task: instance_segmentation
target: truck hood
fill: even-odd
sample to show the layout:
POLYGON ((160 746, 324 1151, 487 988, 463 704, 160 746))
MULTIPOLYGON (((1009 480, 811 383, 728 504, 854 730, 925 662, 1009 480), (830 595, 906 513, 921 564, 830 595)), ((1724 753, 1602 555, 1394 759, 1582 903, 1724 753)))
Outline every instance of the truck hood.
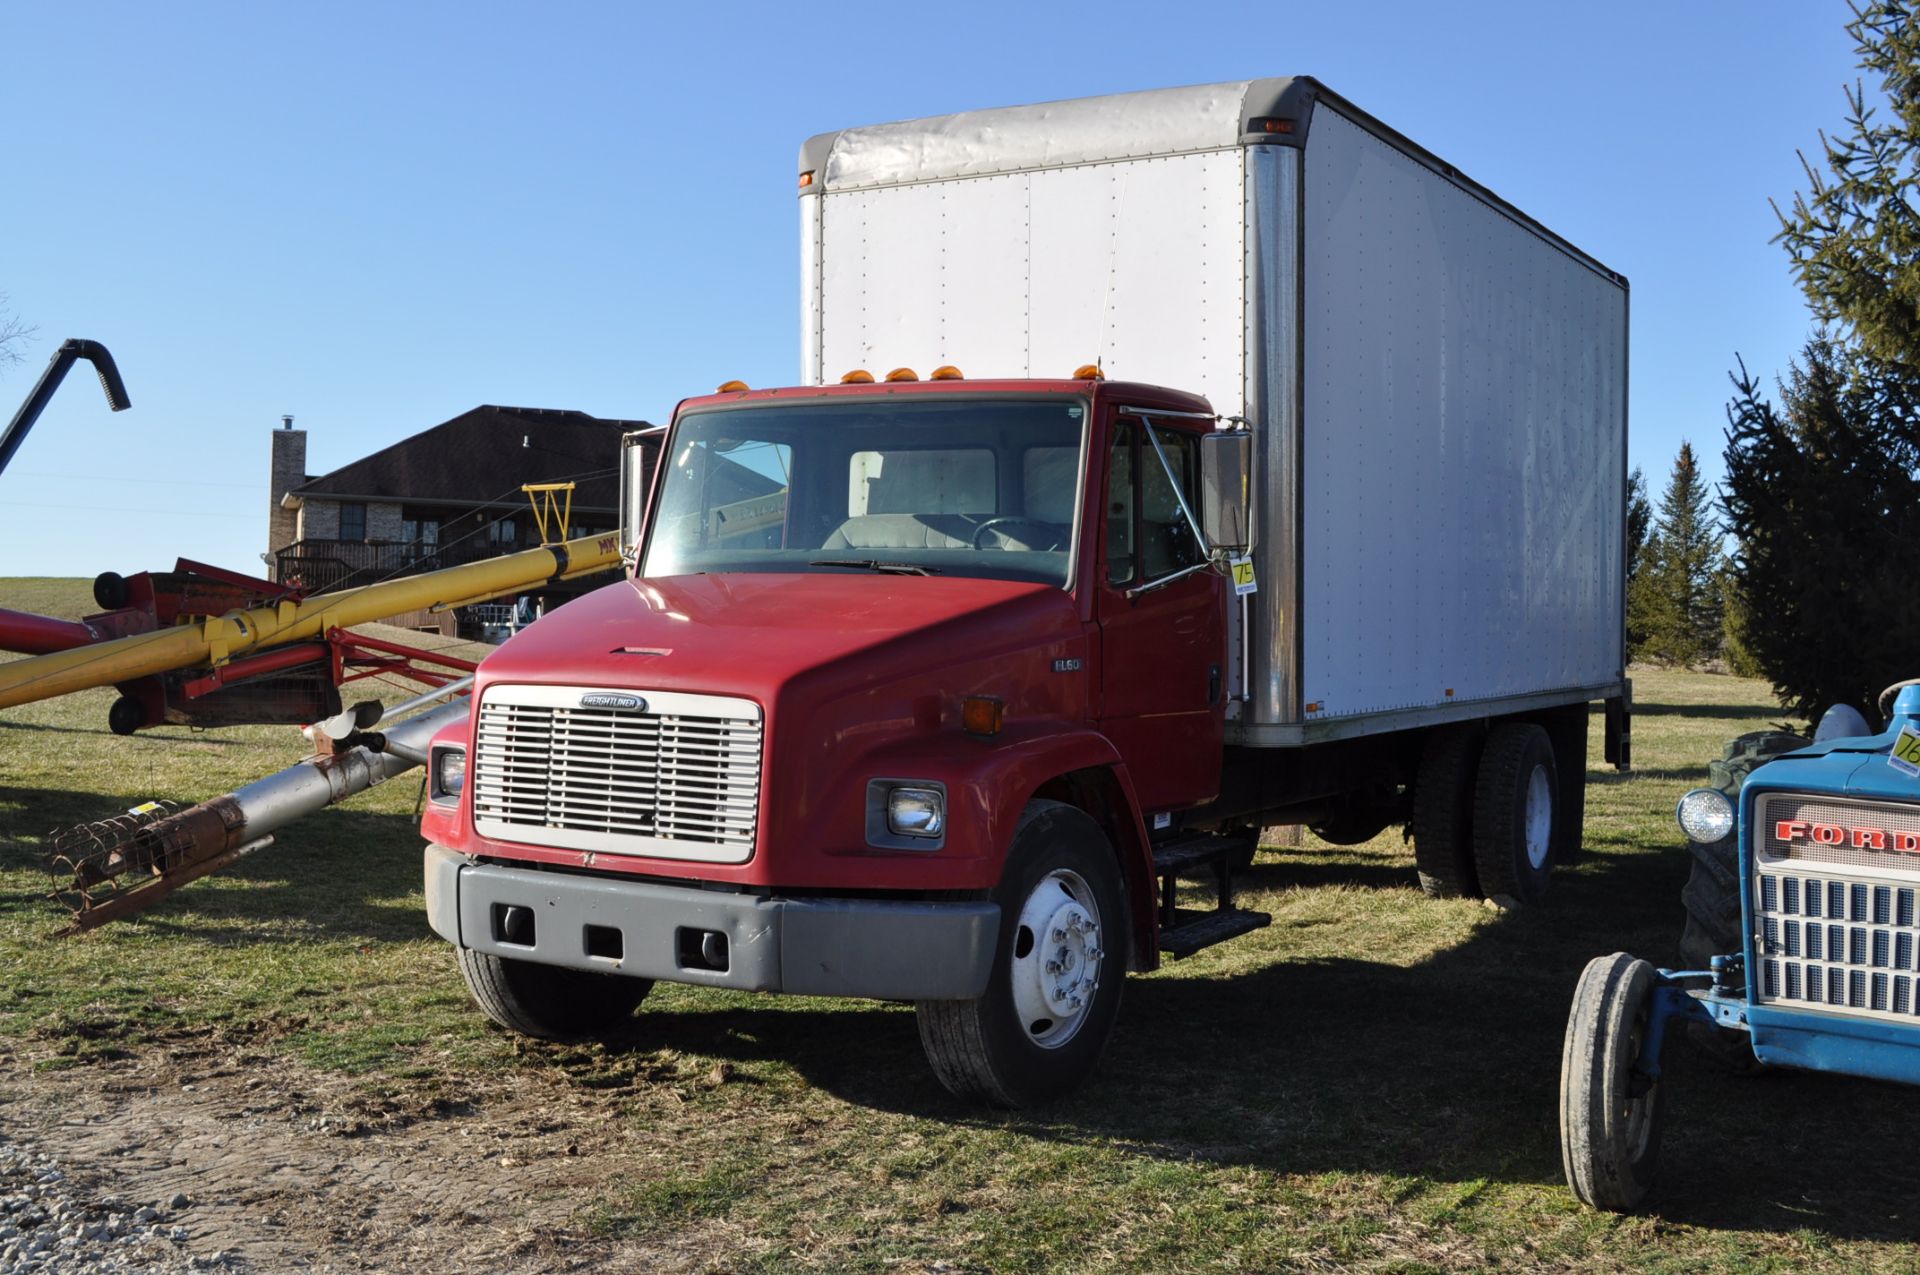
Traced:
POLYGON ((535 682, 732 694, 770 704, 782 686, 810 671, 850 665, 851 680, 871 685, 913 672, 925 672, 930 660, 960 662, 1078 636, 1073 598, 1057 587, 1023 582, 877 574, 792 573, 788 574, 715 574, 624 580, 573 601, 524 630, 486 659, 482 682, 535 682))

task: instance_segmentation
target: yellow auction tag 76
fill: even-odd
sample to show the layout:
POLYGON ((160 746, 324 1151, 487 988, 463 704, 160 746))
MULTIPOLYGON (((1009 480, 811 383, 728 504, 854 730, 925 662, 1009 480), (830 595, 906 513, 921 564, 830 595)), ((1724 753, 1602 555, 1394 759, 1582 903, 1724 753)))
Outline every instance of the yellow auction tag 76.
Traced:
POLYGON ((1905 725, 1895 740, 1888 760, 1890 765, 1911 777, 1920 778, 1920 733, 1911 725, 1905 725))

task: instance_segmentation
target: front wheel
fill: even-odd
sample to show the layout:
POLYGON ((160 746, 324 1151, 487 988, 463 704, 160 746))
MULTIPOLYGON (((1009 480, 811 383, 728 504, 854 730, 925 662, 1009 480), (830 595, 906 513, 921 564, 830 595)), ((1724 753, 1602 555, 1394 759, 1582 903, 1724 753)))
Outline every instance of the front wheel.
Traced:
POLYGON ((953 1094, 1016 1109, 1056 1098, 1078 1086, 1095 1067, 1117 1016, 1125 970, 1126 926, 1118 863, 1104 833, 1088 815, 1063 803, 1035 799, 1021 815, 996 898, 1002 913, 995 959, 985 995, 971 1000, 920 1001, 915 1008, 923 1049, 940 1082, 953 1094))
POLYGON ((464 947, 457 948, 459 967, 475 1004, 497 1024, 521 1034, 547 1040, 572 1040, 604 1033, 632 1015, 653 986, 650 980, 613 974, 604 974, 501 957, 464 947))
POLYGON ((1664 1084, 1637 1071, 1636 1066, 1651 1021, 1657 977, 1651 964, 1622 952, 1590 961, 1577 984, 1563 1048, 1559 1121, 1564 1174, 1575 1195, 1589 1206, 1624 1213, 1637 1207, 1649 1192, 1658 1155, 1664 1104, 1664 1084))

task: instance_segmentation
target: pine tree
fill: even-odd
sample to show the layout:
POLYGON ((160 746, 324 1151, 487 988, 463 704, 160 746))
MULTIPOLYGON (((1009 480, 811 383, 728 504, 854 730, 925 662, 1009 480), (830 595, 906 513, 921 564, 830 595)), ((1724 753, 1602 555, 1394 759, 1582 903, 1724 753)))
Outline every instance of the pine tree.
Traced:
POLYGON ((1916 185, 1920 183, 1920 24, 1906 0, 1883 0, 1853 9, 1855 19, 1845 27, 1855 43, 1860 65, 1886 97, 1884 118, 1858 82, 1847 93, 1847 130, 1837 138, 1822 134, 1826 175, 1801 156, 1811 189, 1796 196, 1790 213, 1782 213, 1778 240, 1786 246, 1795 273, 1816 316, 1881 363, 1911 375, 1920 374, 1920 209, 1916 209, 1916 185))
POLYGON ((1637 626, 1644 635, 1640 652, 1647 658, 1688 666, 1699 664, 1719 653, 1723 608, 1719 574, 1721 569, 1720 528, 1713 514, 1712 495, 1701 477, 1691 444, 1682 442, 1650 536, 1643 553, 1637 580, 1629 589, 1629 631, 1637 626))
POLYGON ((1920 603, 1908 549, 1920 535, 1920 483, 1914 478, 1920 454, 1920 409, 1913 375, 1822 336, 1810 341, 1780 390, 1782 410, 1761 398, 1755 380, 1741 368, 1730 407, 1723 506, 1735 546, 1732 570, 1737 597, 1730 620, 1734 645, 1748 653, 1792 711, 1811 718, 1835 703, 1848 703, 1873 717, 1876 691, 1904 677, 1920 675, 1920 650, 1910 636, 1920 624, 1920 603))
POLYGON ((1652 511, 1647 495, 1643 471, 1637 465, 1629 474, 1626 507, 1626 564, 1628 597, 1627 626, 1627 645, 1630 659, 1638 659, 1647 638, 1633 603, 1652 523, 1652 511))

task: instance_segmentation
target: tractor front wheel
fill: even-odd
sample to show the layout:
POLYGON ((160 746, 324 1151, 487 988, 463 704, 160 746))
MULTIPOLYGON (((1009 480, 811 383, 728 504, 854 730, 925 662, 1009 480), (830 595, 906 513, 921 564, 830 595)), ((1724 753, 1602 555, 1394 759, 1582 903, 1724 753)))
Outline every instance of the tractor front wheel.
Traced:
POLYGON ((1576 1197, 1589 1206, 1624 1213, 1638 1207, 1651 1188, 1663 1123, 1664 1085, 1635 1067, 1652 1021, 1657 976, 1651 964, 1622 952, 1590 961, 1577 984, 1563 1048, 1559 1119, 1564 1174, 1576 1197))

